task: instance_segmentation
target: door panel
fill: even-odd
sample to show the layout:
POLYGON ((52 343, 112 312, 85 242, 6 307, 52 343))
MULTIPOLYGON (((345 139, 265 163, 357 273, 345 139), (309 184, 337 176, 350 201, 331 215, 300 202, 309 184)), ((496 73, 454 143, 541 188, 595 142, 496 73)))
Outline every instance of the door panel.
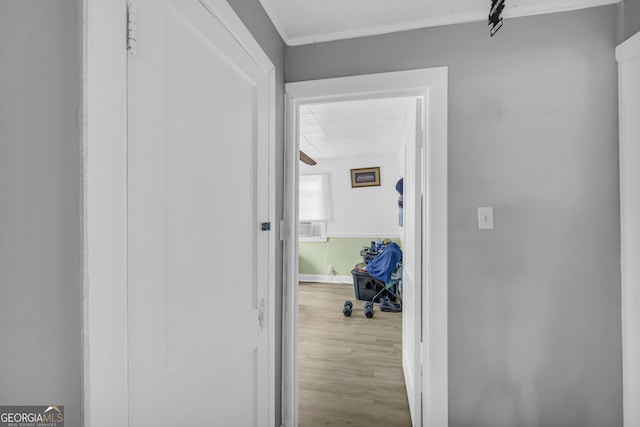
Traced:
POLYGON ((623 372, 624 426, 640 426, 640 406, 638 402, 640 398, 640 266, 637 259, 640 254, 640 168, 640 124, 637 119, 640 114, 640 33, 636 33, 616 48, 616 57, 618 61, 619 79, 620 163, 621 221, 621 258, 622 304, 623 356, 623 372))
POLYGON ((138 1, 138 55, 129 58, 128 195, 130 426, 159 426, 202 425, 249 426, 266 425, 268 418, 268 273, 268 233, 260 230, 260 223, 268 218, 268 77, 216 17, 211 6, 196 0, 138 1))
POLYGON ((422 183, 422 147, 423 143, 422 98, 417 98, 415 112, 415 138, 410 139, 405 148, 404 195, 403 195, 405 218, 404 228, 403 277, 402 283, 403 293, 403 367, 405 374, 405 380, 413 424, 417 426, 421 425, 422 412, 421 391, 422 368, 420 359, 422 328, 422 183))

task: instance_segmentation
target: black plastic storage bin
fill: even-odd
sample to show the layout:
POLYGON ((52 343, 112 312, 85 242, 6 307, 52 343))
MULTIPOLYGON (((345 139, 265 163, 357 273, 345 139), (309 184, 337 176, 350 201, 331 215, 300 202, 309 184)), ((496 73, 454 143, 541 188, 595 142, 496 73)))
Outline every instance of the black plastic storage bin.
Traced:
MULTIPOLYGON (((351 272, 353 277, 355 296, 357 300, 370 301, 379 292, 385 288, 383 283, 373 278, 367 273, 353 269, 351 272)), ((378 303, 381 297, 385 296, 389 292, 383 292, 375 298, 374 302, 378 303)))

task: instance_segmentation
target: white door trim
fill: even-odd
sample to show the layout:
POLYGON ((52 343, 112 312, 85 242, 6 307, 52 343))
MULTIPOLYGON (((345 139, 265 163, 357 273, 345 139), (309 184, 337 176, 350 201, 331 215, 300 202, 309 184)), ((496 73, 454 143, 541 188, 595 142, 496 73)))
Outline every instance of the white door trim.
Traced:
POLYGON ((110 425, 128 426, 127 351, 126 188, 126 116, 127 56, 125 43, 126 21, 126 1, 84 0, 83 45, 83 193, 84 215, 83 222, 84 300, 83 337, 84 365, 83 369, 84 425, 88 427, 100 427, 110 425))
POLYGON ((640 147, 637 143, 640 139, 640 127, 637 120, 640 109, 640 81, 638 71, 640 67, 640 32, 615 48, 619 71, 619 131, 621 230, 621 281, 622 315, 623 371, 623 402, 624 426, 640 426, 640 407, 637 403, 640 399, 640 305, 640 266, 637 261, 640 254, 640 198, 640 147))
POLYGON ((298 127, 296 110, 300 104, 325 100, 335 101, 380 96, 408 96, 429 93, 426 109, 426 124, 425 177, 426 213, 424 226, 425 242, 423 249, 423 310, 424 340, 422 349, 425 356, 423 368, 423 425, 430 427, 446 427, 448 423, 447 326, 447 77, 448 71, 446 67, 385 73, 292 83, 286 84, 285 188, 284 225, 286 229, 284 247, 283 355, 282 410, 283 427, 296 427, 298 420, 297 382, 297 283, 298 279, 297 208, 298 142, 296 137, 298 127))
MULTIPOLYGON (((84 301, 83 314, 83 367, 84 423, 86 427, 128 426, 127 274, 126 134, 127 86, 126 15, 127 0, 83 0, 83 212, 84 301)), ((269 110, 269 215, 271 222, 275 221, 275 67, 237 15, 225 0, 201 0, 269 76, 270 93, 269 110)), ((275 234, 270 234, 270 252, 268 324, 272 325, 269 336, 270 425, 275 423, 275 313, 275 234)), ((141 18, 145 11, 137 11, 141 18)))

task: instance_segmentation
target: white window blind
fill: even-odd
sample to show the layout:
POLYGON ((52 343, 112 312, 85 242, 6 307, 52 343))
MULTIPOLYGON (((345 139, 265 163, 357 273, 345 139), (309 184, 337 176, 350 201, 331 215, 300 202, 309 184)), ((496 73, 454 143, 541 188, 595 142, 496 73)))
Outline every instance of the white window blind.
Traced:
POLYGON ((299 221, 328 221, 330 214, 329 181, 327 174, 321 174, 317 175, 306 175, 300 176, 299 183, 299 221))

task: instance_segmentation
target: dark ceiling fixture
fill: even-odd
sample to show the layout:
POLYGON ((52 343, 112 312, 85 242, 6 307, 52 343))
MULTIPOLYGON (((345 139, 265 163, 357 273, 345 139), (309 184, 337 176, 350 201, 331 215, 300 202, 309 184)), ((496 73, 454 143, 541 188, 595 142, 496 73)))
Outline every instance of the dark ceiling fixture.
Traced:
POLYGON ((300 161, 301 161, 306 164, 312 166, 317 164, 318 163, 302 151, 299 151, 300 155, 300 161))
POLYGON ((505 6, 505 0, 492 0, 490 12, 488 18, 488 25, 491 26, 490 35, 492 36, 502 27, 503 23, 503 19, 501 14, 505 6))

